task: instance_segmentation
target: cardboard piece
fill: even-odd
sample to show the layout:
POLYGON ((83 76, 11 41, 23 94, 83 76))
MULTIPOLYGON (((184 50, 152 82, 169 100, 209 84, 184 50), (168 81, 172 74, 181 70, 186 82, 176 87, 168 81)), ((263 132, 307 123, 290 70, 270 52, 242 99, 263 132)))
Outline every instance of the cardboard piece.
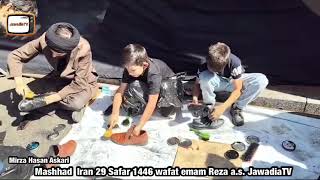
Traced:
MULTIPOLYGON (((242 167, 242 162, 240 158, 243 152, 239 152, 239 157, 233 160, 229 160, 224 157, 225 152, 232 149, 230 144, 217 143, 213 142, 208 142, 196 140, 192 140, 193 143, 191 147, 188 148, 178 147, 176 157, 174 162, 174 166, 177 166, 181 168, 206 168, 210 166, 216 168, 238 168, 242 167)), ((242 177, 231 177, 239 179, 242 177)))

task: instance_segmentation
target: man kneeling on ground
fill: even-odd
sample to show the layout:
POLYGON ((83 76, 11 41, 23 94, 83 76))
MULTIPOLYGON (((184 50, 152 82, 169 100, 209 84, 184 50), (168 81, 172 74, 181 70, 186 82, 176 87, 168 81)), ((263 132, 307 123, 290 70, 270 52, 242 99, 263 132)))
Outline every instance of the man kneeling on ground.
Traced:
POLYGON ((96 95, 98 89, 97 78, 97 74, 93 65, 92 59, 92 55, 89 43, 80 35, 78 30, 72 25, 68 23, 55 23, 40 37, 11 52, 8 57, 8 67, 10 76, 14 78, 16 86, 16 91, 19 95, 24 96, 31 91, 27 85, 22 81, 22 70, 23 64, 28 62, 42 52, 54 70, 50 74, 62 83, 59 88, 58 92, 42 97, 36 98, 19 105, 19 109, 22 111, 30 111, 57 102, 59 108, 73 111, 72 116, 73 121, 79 122, 83 114, 85 105, 96 95))

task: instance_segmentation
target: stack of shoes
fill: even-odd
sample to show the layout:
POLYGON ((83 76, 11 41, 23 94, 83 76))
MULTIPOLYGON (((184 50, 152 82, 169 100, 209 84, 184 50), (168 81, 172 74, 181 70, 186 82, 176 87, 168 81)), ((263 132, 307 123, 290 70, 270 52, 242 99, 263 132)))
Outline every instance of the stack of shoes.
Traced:
POLYGON ((148 142, 148 136, 146 131, 142 130, 141 131, 139 136, 136 136, 132 134, 133 130, 134 130, 135 126, 132 126, 127 132, 121 133, 112 134, 111 139, 111 141, 117 144, 122 145, 134 145, 143 146, 147 144, 148 142))
MULTIPOLYGON (((52 146, 49 150, 49 155, 50 155, 54 154, 55 156, 62 157, 67 157, 73 155, 76 149, 77 145, 76 141, 72 140, 71 140, 66 143, 62 145, 56 145, 52 146)), ((56 166, 58 164, 46 164, 46 167, 49 168, 56 166)))

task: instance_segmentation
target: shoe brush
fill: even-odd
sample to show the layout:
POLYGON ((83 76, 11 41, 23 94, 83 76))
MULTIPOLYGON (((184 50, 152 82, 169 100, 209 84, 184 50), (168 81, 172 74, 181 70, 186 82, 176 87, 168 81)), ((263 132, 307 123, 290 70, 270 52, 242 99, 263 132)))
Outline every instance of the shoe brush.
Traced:
POLYGON ((24 90, 24 98, 30 100, 31 100, 36 96, 34 92, 30 91, 25 92, 24 90))
POLYGON ((112 135, 112 130, 106 130, 103 136, 105 139, 109 139, 112 135))
POLYGON ((259 146, 259 144, 254 142, 250 144, 246 152, 242 155, 241 159, 246 162, 252 161, 251 160, 253 157, 255 153, 259 146))

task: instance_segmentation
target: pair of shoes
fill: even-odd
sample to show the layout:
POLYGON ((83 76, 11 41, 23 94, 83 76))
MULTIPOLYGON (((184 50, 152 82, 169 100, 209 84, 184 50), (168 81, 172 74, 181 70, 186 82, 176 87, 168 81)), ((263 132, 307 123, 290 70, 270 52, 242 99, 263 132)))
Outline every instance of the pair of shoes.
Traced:
POLYGON ((216 129, 220 127, 224 124, 224 120, 223 119, 211 120, 207 117, 202 117, 204 118, 197 118, 193 120, 192 125, 191 123, 192 128, 197 129, 216 129))
POLYGON ((242 114, 242 110, 239 108, 235 106, 237 105, 233 104, 230 110, 231 117, 232 119, 232 123, 236 126, 240 126, 244 125, 244 119, 242 114))
POLYGON ((87 106, 83 107, 80 111, 76 111, 72 112, 72 118, 73 122, 78 123, 82 120, 86 107, 87 106))
POLYGON ((133 125, 127 132, 121 133, 112 134, 111 139, 111 141, 117 144, 122 145, 137 145, 142 146, 147 144, 148 142, 148 136, 146 131, 142 130, 141 129, 140 135, 136 136, 132 134, 133 131, 135 127, 135 125, 133 125))
MULTIPOLYGON (((71 140, 66 143, 62 145, 56 145, 52 146, 51 150, 55 151, 54 152, 54 155, 61 157, 67 157, 73 155, 76 149, 77 145, 76 141, 72 140, 71 140)), ((58 164, 46 164, 45 166, 48 168, 56 166, 58 164)))

